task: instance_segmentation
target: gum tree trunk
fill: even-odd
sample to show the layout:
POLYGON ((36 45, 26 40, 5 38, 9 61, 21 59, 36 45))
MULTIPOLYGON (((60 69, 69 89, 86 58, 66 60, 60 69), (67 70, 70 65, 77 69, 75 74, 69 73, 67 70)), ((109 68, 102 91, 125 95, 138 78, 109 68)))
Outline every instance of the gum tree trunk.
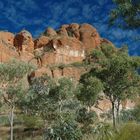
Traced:
POLYGON ((113 123, 113 127, 116 128, 116 121, 115 108, 115 104, 116 103, 112 102, 112 111, 113 123))
POLYGON ((11 107, 10 116, 10 120, 9 118, 10 122, 10 140, 13 140, 13 131, 14 117, 14 106, 11 107))

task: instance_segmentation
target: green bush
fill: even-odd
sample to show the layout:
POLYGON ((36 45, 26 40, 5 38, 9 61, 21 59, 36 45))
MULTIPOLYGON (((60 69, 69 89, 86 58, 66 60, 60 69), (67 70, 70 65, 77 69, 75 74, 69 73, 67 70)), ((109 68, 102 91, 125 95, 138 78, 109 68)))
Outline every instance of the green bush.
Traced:
POLYGON ((129 110, 131 109, 127 110, 122 110, 120 113, 120 118, 123 122, 132 121, 140 122, 140 105, 137 106, 133 109, 129 110))
POLYGON ((81 131, 78 126, 76 122, 73 120, 68 120, 66 121, 62 121, 58 123, 57 123, 53 126, 52 127, 47 129, 45 135, 45 140, 81 140, 82 135, 81 131))
POLYGON ((122 110, 120 113, 120 120, 124 122, 126 122, 134 120, 133 110, 131 109, 132 110, 128 109, 130 110, 122 110))
POLYGON ((97 123, 94 129, 94 133, 97 140, 111 140, 113 136, 114 132, 113 128, 112 127, 109 123, 104 122, 101 122, 97 123))
POLYGON ((24 115, 20 115, 17 117, 26 127, 31 128, 43 128, 41 127, 45 124, 43 124, 43 120, 39 117, 33 116, 24 115))
POLYGON ((7 116, 0 116, 0 125, 5 125, 5 126, 9 125, 9 121, 7 116))
POLYGON ((140 105, 137 106, 133 109, 132 114, 134 118, 135 121, 140 122, 140 105))

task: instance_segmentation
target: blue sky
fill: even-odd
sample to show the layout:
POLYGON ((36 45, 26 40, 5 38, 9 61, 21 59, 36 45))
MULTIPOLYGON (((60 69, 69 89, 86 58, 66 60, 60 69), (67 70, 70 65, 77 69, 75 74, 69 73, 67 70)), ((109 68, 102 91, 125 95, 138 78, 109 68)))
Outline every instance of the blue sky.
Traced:
POLYGON ((123 44, 128 44, 129 46, 130 54, 133 55, 140 55, 140 41, 135 41, 135 36, 139 36, 140 30, 125 30, 125 31, 115 27, 108 27, 108 16, 110 11, 114 6, 112 2, 112 0, 0 0, 0 30, 7 30, 11 32, 16 33, 23 29, 26 29, 32 33, 34 37, 36 37, 48 27, 52 27, 56 29, 60 27, 62 24, 73 23, 87 23, 91 24, 95 27, 96 27, 101 36, 110 40, 118 47, 119 47, 123 44))

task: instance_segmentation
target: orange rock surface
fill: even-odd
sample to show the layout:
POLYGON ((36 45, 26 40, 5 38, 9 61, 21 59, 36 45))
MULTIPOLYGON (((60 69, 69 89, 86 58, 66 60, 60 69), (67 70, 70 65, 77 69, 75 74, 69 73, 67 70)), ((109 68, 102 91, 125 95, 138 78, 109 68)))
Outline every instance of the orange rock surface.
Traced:
MULTIPOLYGON (((95 28, 91 25, 86 23, 82 24, 73 23, 71 24, 62 25, 59 29, 55 30, 52 28, 47 28, 43 34, 39 37, 35 39, 34 40, 31 34, 31 33, 26 30, 23 30, 15 35, 9 32, 0 32, 0 61, 3 62, 7 61, 13 58, 16 58, 25 61, 30 62, 38 66, 40 71, 42 67, 46 68, 47 66, 56 65, 62 65, 74 63, 78 63, 82 62, 85 58, 87 53, 94 49, 95 48, 99 47, 102 43, 107 43, 112 44, 111 42, 106 39, 101 38, 99 34, 95 28)), ((68 76, 72 74, 73 72, 72 77, 77 76, 75 77, 80 77, 81 73, 78 69, 76 70, 72 69, 64 69, 64 73, 63 71, 64 76, 68 76)), ((54 76, 59 77, 60 74, 59 70, 55 72, 54 76)), ((46 73, 50 73, 47 71, 46 69, 46 73)))

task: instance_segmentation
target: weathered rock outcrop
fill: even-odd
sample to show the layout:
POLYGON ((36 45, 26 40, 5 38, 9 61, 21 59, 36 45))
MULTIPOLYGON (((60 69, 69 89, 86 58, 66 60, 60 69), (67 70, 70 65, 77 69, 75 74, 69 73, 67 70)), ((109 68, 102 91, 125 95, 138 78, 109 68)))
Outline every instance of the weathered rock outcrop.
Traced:
MULTIPOLYGON (((82 61, 86 58, 86 54, 93 50, 94 49, 100 47, 100 45, 105 44, 113 45, 109 40, 101 38, 99 34, 96 29, 92 26, 88 24, 82 24, 80 25, 76 23, 74 23, 70 24, 62 25, 59 29, 55 31, 55 30, 51 28, 47 28, 42 36, 41 36, 34 40, 29 32, 25 30, 23 30, 15 35, 9 32, 0 32, 0 62, 4 62, 8 61, 13 58, 14 58, 31 63, 32 63, 37 66, 38 66, 38 69, 31 74, 28 78, 29 82, 32 77, 39 76, 43 74, 47 74, 52 77, 56 78, 65 77, 69 77, 69 78, 78 80, 82 74, 88 71, 90 69, 83 67, 85 66, 76 67, 76 65, 71 65, 77 63, 81 64, 82 61)), ((107 111, 109 110, 111 105, 110 105, 109 101, 105 99, 101 101, 100 100, 98 107, 99 110, 95 109, 97 113, 98 112, 100 113, 103 111, 107 111)), ((134 105, 132 102, 132 106, 134 105)), ((129 105, 130 107, 130 102, 129 105)))
POLYGON ((19 53, 24 52, 32 52, 34 49, 34 44, 32 36, 28 31, 24 30, 21 31, 21 32, 15 35, 14 41, 14 45, 19 53))
POLYGON ((84 47, 82 43, 74 38, 63 37, 59 37, 61 38, 54 39, 49 42, 44 48, 44 56, 43 54, 42 59, 43 65, 61 64, 66 64, 76 62, 82 62, 85 57, 85 52, 83 48, 84 47))
POLYGON ((28 31, 24 30, 23 30, 15 35, 11 33, 7 32, 0 32, 0 38, 1 52, 3 52, 1 56, 1 61, 6 61, 13 57, 15 57, 21 60, 32 62, 40 67, 44 67, 52 65, 69 64, 77 62, 81 62, 85 59, 86 55, 86 53, 90 52, 92 49, 97 48, 103 43, 107 43, 112 45, 113 44, 109 41, 100 37, 97 31, 94 27, 86 23, 82 24, 73 23, 71 24, 62 25, 59 29, 55 31, 54 29, 49 27, 45 30, 44 34, 37 38, 37 39, 33 40, 32 36, 28 31))
MULTIPOLYGON (((37 48, 37 52, 42 51, 40 58, 39 58, 43 66, 44 65, 48 65, 64 63, 65 64, 76 62, 82 62, 85 57, 86 53, 90 52, 93 48, 97 48, 98 47, 103 43, 105 43, 104 39, 101 38, 98 33, 96 29, 92 26, 88 24, 81 24, 81 25, 75 23, 63 25, 56 31, 55 30, 51 28, 47 28, 43 36, 40 37, 35 40, 34 39, 34 44, 35 52, 37 48)), ((34 53, 37 54, 39 54, 38 53, 34 53)))
POLYGON ((42 35, 42 36, 34 40, 34 49, 45 47, 50 41, 49 37, 42 35))
POLYGON ((84 49, 87 51, 89 51, 93 49, 94 48, 98 47, 101 43, 101 39, 96 29, 92 26, 88 24, 84 24, 78 25, 80 24, 72 23, 74 24, 67 25, 63 25, 59 30, 61 33, 61 35, 72 37, 74 37, 78 40, 82 42, 84 45, 84 49))
POLYGON ((56 32, 53 28, 49 27, 48 27, 44 33, 44 35, 48 36, 49 37, 54 37, 58 34, 56 32))
POLYGON ((0 34, 0 62, 5 62, 11 59, 12 58, 18 58, 18 54, 14 46, 13 47, 14 34, 13 34, 9 32, 7 32, 1 31, 0 34))

